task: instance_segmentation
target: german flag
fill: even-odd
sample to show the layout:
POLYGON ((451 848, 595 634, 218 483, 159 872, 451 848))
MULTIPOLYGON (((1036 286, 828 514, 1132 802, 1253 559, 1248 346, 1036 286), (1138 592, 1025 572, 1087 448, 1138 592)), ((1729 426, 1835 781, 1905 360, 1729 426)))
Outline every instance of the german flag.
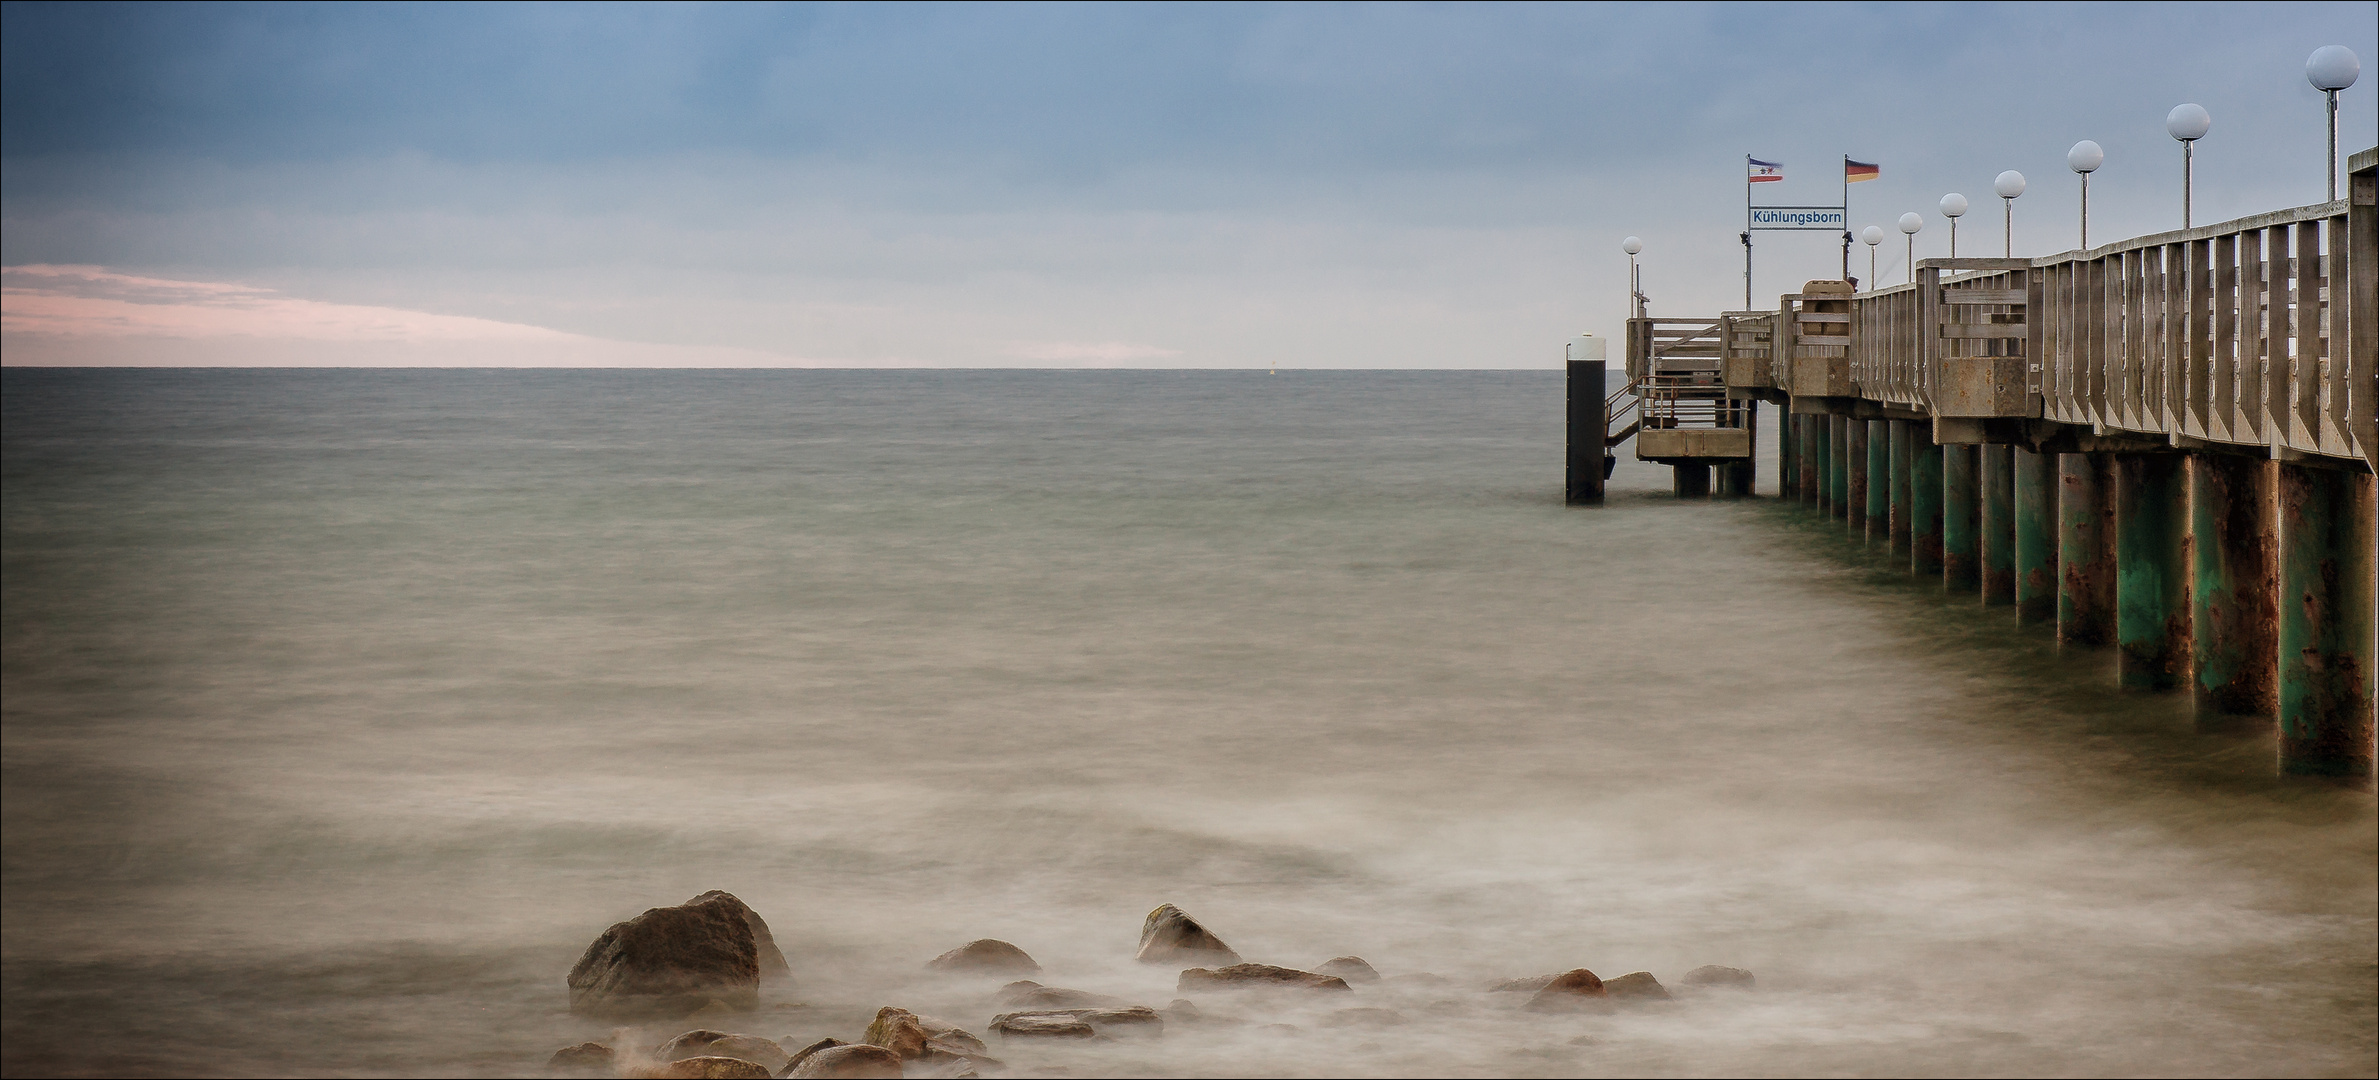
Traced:
POLYGON ((1845 183, 1854 183, 1877 179, 1880 175, 1880 168, 1877 164, 1861 162, 1845 157, 1845 183))

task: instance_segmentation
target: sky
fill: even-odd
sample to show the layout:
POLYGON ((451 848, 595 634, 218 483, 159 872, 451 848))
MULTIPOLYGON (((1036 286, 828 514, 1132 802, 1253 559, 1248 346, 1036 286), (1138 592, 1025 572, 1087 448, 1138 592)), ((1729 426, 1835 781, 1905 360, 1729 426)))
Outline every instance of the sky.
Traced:
MULTIPOLYGON (((1851 224, 1886 226, 1877 279, 1906 279, 1899 214, 1923 212, 1917 258, 1949 253, 1943 193, 1969 196, 1960 254, 1996 254, 2002 237, 1992 178, 2014 168, 2031 182, 2013 208, 2018 255, 2075 247, 2077 184, 2063 157, 2078 138, 2101 142, 2107 161, 2091 182, 2094 242, 2179 227, 2181 154, 2162 126, 2172 105, 2202 103, 2214 119, 2196 154, 2196 220, 2202 224, 2323 199, 2324 111, 2303 62, 2328 43, 2379 59, 2379 5, 2348 4, 1416 5, 8 5, 0 6, 0 363, 19 364, 1034 367, 1552 368, 1573 334, 1617 335, 1627 314, 1625 236, 1638 235, 1653 314, 1691 317, 1742 306, 1743 156, 1784 163, 1786 180, 1756 190, 1762 203, 1836 203, 1844 154, 1882 165, 1882 179, 1851 188, 1851 224)), ((1757 303, 1839 270, 1839 239, 1829 234, 1759 233, 1757 303)), ((2378 74, 2342 94, 2341 156, 2379 142, 2378 74)))

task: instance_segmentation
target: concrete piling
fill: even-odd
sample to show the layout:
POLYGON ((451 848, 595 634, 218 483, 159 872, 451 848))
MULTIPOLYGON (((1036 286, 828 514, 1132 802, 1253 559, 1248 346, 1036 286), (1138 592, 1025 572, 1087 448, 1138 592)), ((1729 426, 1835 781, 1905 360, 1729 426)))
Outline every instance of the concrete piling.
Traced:
POLYGON ((1911 428, 1910 517, 1911 572, 1920 577, 1941 575, 1943 569, 1943 448, 1932 442, 1929 434, 1920 428, 1911 428))
POLYGON ((1889 421, 1881 420, 1865 421, 1867 454, 1865 461, 1867 499, 1864 508, 1864 535, 1868 542, 1889 544, 1890 540, 1891 440, 1889 421))
POLYGON ((1680 463, 1672 466, 1674 495, 1681 499, 1706 499, 1711 493, 1711 466, 1703 463, 1680 463))
POLYGON ((1851 533, 1863 538, 1867 531, 1867 518, 1871 477, 1869 469, 1870 452, 1868 422, 1846 419, 1845 460, 1847 471, 1846 497, 1847 519, 1851 533))
POLYGON ((2059 588, 2057 606, 2058 639, 2065 644, 2095 646, 2114 644, 2116 615, 2115 574, 2114 478, 2110 455, 2099 453, 2076 453, 2059 455, 2059 489, 2057 503, 2059 588))
POLYGON ((2002 444, 1986 444, 1978 447, 1979 531, 1980 588, 1984 605, 1997 606, 2015 603, 2016 562, 2012 447, 2002 444))
POLYGON ((2188 468, 2192 542, 2191 622, 2194 695, 2201 713, 2216 715, 2277 715, 2278 617, 2277 522, 2274 515, 2273 463, 2232 454, 2193 454, 2188 468))
POLYGON ((2373 629, 2374 513, 2379 511, 2372 475, 2334 467, 2286 462, 2277 465, 2277 506, 2279 522, 2279 606, 2278 690, 2281 764, 2287 772, 2368 777, 2373 765, 2373 629))
POLYGON ((2191 653, 2190 576, 2187 488, 2183 456, 2176 453, 2119 454, 2115 457, 2116 611, 2119 682, 2125 689, 2176 690, 2188 682, 2191 653))
POLYGON ((1798 445, 1797 463, 1799 500, 1812 508, 1819 505, 1821 494, 1820 482, 1822 459, 1816 434, 1822 417, 1814 415, 1795 415, 1793 419, 1798 445))
POLYGON ((1595 505, 1604 502, 1607 426, 1604 360, 1568 360, 1566 375, 1567 407, 1567 449, 1565 475, 1565 502, 1570 505, 1595 505))
POLYGON ((2060 593, 2058 578, 2059 524, 2058 514, 2059 474, 2058 457, 2017 446, 2011 450, 2014 496, 2014 597, 2019 625, 2055 624, 2059 619, 2060 593))
POLYGON ((1954 444, 1941 447, 1943 485, 1942 508, 1942 559, 1945 585, 1953 591, 1973 591, 1980 586, 1979 490, 1976 446, 1954 444))
POLYGON ((1846 518, 1848 511, 1849 460, 1848 441, 1849 417, 1837 414, 1828 417, 1828 514, 1836 518, 1846 518))
POLYGON ((1911 422, 1903 420, 1889 420, 1888 425, 1890 434, 1889 529, 1892 552, 1897 555, 1907 555, 1911 549, 1912 523, 1912 492, 1911 475, 1914 465, 1914 449, 1911 441, 1913 430, 1911 422))

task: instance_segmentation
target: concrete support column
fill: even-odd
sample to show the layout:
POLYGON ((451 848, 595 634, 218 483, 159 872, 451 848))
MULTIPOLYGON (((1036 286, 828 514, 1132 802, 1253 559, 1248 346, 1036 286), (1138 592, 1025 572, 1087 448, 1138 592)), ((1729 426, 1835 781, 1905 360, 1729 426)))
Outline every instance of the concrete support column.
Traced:
POLYGON ((2278 530, 2273 508, 2273 462, 2223 454, 2197 454, 2189 460, 2189 480, 2193 573, 2191 612, 2195 698, 2201 712, 2218 715, 2277 715, 2278 648, 2278 530))
POLYGON ((1890 433, 1889 530, 1893 554, 1906 555, 1911 549, 1912 523, 1912 492, 1911 475, 1914 465, 1913 432, 1911 422, 1891 419, 1888 423, 1890 433))
POLYGON ((1891 439, 1889 422, 1882 420, 1865 421, 1867 455, 1865 461, 1867 499, 1864 508, 1864 529, 1866 539, 1872 543, 1890 543, 1891 439))
POLYGON ((1980 586, 1979 484, 1976 447, 1967 443, 1942 446, 1943 503, 1942 548, 1944 583, 1952 591, 1974 591, 1980 586))
POLYGON ((1786 408, 1779 420, 1778 443, 1779 498, 1789 500, 1797 499, 1799 491, 1799 447, 1797 418, 1786 408))
POLYGON ((2116 455, 2116 598, 2119 681, 2126 689, 2169 690, 2187 685, 2192 644, 2189 604, 2190 559, 2185 461, 2179 453, 2116 455))
POLYGON ((1708 498, 1711 490, 1711 466, 1703 463, 1682 463, 1673 465, 1673 492, 1679 499, 1695 499, 1708 498))
POLYGON ((2014 598, 2020 625, 2055 624, 2059 618, 2058 554, 2060 525, 2057 510, 2060 483, 2058 457, 2019 447, 2011 448, 2015 508, 2014 537, 2015 565, 2014 598))
POLYGON ((1756 449, 1758 442, 1758 401, 1745 400, 1733 403, 1742 410, 1742 418, 1750 437, 1749 442, 1753 448, 1753 456, 1737 461, 1730 461, 1719 467, 1718 478, 1719 494, 1730 497, 1750 497, 1756 495, 1756 449))
POLYGON ((1811 443, 1814 466, 1815 506, 1821 514, 1831 515, 1834 503, 1832 438, 1833 418, 1829 415, 1811 416, 1811 443))
POLYGON ((1846 434, 1844 459, 1847 471, 1847 478, 1845 503, 1850 531, 1855 535, 1863 537, 1866 533, 1871 477, 1868 467, 1870 456, 1868 422, 1845 418, 1846 434))
POLYGON ((2057 621, 2059 641, 2076 645, 2110 645, 2116 640, 2114 481, 2111 456, 2103 453, 2061 454, 2059 460, 2058 533, 2059 587, 2057 621))
POLYGON ((2342 469, 2283 462, 2277 466, 2277 505, 2279 521, 2279 719, 2282 768, 2291 773, 2368 776, 2374 762, 2373 689, 2374 513, 2379 511, 2372 476, 2342 469))
POLYGON ((1943 569, 1943 449, 1931 441, 1929 432, 1912 424, 1910 485, 1911 505, 1911 571, 1919 577, 1939 576, 1943 569))
POLYGON ((1594 360, 1568 360, 1566 375, 1567 446, 1564 502, 1570 505, 1598 505, 1604 501, 1606 441, 1607 435, 1605 361, 1594 360))
POLYGON ((1821 495, 1820 481, 1822 458, 1816 433, 1823 417, 1816 415, 1795 415, 1793 419, 1799 447, 1798 457, 1799 499, 1805 505, 1813 507, 1818 505, 1821 495))
POLYGON ((2013 447, 2003 444, 1986 444, 1978 448, 1979 466, 1979 540, 1981 575, 1980 584, 1983 602, 1990 606, 2014 604, 2016 572, 2013 447))
POLYGON ((1828 416, 1828 500, 1827 511, 1832 517, 1843 518, 1847 516, 1849 463, 1848 441, 1849 417, 1839 414, 1828 416))

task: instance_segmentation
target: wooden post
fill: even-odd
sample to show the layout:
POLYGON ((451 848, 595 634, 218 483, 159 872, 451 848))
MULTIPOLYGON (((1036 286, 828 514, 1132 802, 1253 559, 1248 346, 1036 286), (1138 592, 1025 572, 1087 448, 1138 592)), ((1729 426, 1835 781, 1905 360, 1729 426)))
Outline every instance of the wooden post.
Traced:
POLYGON ((1944 583, 1951 590, 1970 591, 1980 587, 1979 494, 1976 447, 1967 443, 1941 446, 1943 486, 1942 507, 1942 552, 1944 583))
POLYGON ((1600 505, 1605 499, 1605 464, 1607 435, 1605 361, 1596 360, 1568 360, 1567 365, 1567 447, 1565 502, 1569 505, 1600 505))
POLYGON ((2283 463, 2278 466, 2277 500, 2280 529, 2279 721, 2282 769, 2292 773, 2368 776, 2374 762, 2373 690, 2374 513, 2379 511, 2371 474, 2314 465, 2283 463))
POLYGON ((2058 515, 2059 477, 2057 456, 2018 447, 2013 449, 2015 508, 2015 600, 2019 625, 2056 624, 2059 619, 2058 553, 2060 525, 2058 515))
POLYGON ((2126 689, 2165 690, 2180 688, 2188 682, 2191 647, 2187 489, 2182 455, 2174 453, 2116 454, 2116 610, 2119 682, 2126 689))
POLYGON ((2059 640, 2067 644, 2097 646, 2115 643, 2115 566, 2114 479, 2110 455, 2099 453, 2060 454, 2058 511, 2060 584, 2057 620, 2059 640))
POLYGON ((1892 551, 1895 555, 1907 555, 1911 549, 1913 505, 1911 475, 1914 466, 1913 427, 1910 421, 1890 419, 1890 455, 1889 526, 1892 551))
POLYGON ((1920 577, 1937 577, 1943 572, 1943 449, 1931 440, 1929 432, 1912 424, 1911 439, 1911 572, 1920 577))
POLYGON ((2240 456, 2207 453, 2192 455, 2189 468, 2193 571, 2191 612, 2195 698, 2201 712, 2214 715, 2276 715, 2279 648, 2277 525, 2273 509, 2273 463, 2240 456))
POLYGON ((1890 541, 1891 431, 1888 420, 1865 421, 1866 456, 1864 466, 1867 499, 1863 509, 1865 539, 1870 543, 1880 542, 1888 545, 1890 541))
POLYGON ((1979 447, 1979 502, 1981 589, 1984 604, 1991 606, 2007 605, 2015 603, 2016 573, 2013 447, 2003 444, 1986 444, 1979 447))
POLYGON ((1851 532, 1863 538, 1866 530, 1866 512, 1870 479, 1867 468, 1869 455, 1867 422, 1844 417, 1845 515, 1851 532))

